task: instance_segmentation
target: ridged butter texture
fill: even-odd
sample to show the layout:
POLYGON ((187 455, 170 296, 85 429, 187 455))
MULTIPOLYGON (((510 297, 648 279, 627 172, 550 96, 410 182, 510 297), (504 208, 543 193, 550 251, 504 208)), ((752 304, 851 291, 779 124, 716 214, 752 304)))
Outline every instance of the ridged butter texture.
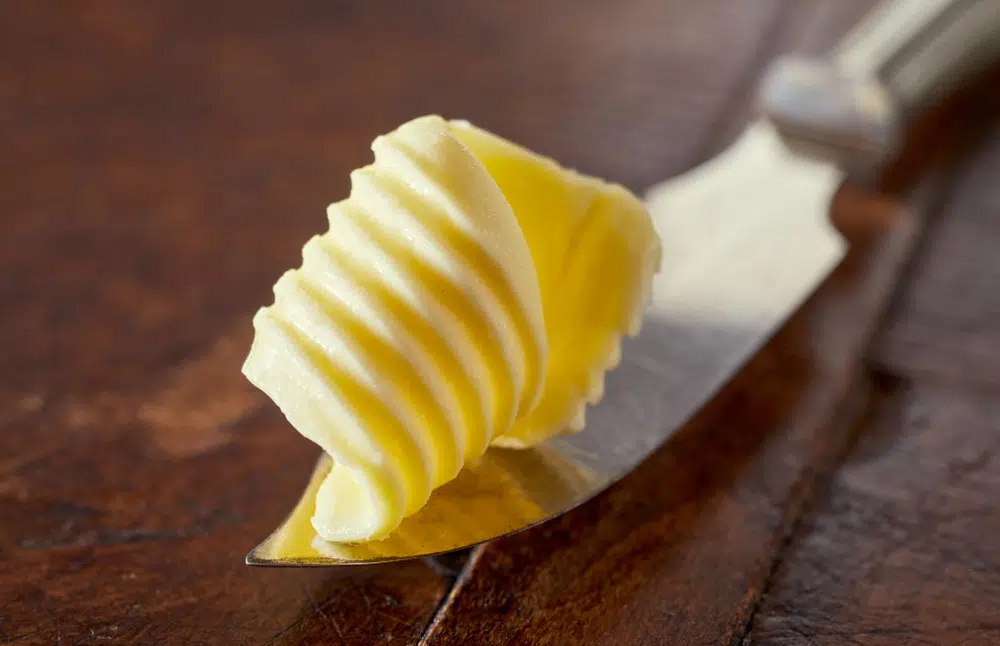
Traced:
POLYGON ((259 310, 253 319, 255 337, 242 372, 275 402, 292 425, 331 456, 335 465, 317 492, 313 526, 322 538, 339 543, 383 538, 425 504, 433 490, 456 476, 463 465, 494 445, 524 447, 583 426, 585 406, 600 399, 605 371, 617 364, 622 335, 637 333, 660 257, 660 245, 643 204, 623 187, 581 175, 468 123, 428 116, 415 119, 373 142, 374 163, 352 172, 350 197, 328 207, 329 230, 304 244, 301 267, 287 271, 276 283, 274 304, 259 310))

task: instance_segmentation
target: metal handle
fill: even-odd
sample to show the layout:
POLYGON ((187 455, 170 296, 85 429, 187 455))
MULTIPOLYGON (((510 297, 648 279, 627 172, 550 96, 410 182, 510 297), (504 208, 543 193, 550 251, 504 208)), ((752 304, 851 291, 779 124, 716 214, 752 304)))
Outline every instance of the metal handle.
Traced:
POLYGON ((824 61, 790 56, 777 61, 767 73, 761 89, 762 109, 787 140, 847 165, 878 163, 894 150, 903 126, 917 113, 1000 58, 1000 0, 887 0, 874 9, 824 61))

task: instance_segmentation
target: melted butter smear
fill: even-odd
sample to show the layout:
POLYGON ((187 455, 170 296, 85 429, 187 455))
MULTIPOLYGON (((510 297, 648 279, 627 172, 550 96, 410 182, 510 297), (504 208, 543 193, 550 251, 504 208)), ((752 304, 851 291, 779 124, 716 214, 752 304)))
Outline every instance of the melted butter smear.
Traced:
POLYGON ((447 501, 488 492, 503 493, 504 515, 469 522, 520 525, 545 512, 522 496, 486 451, 491 446, 525 449, 556 435, 583 428, 585 407, 601 399, 605 372, 618 363, 621 337, 637 333, 660 260, 660 244, 643 203, 623 187, 582 175, 472 125, 433 116, 418 118, 373 141, 374 163, 351 174, 351 195, 328 208, 330 229, 304 245, 302 266, 285 273, 274 287, 275 301, 254 317, 255 337, 242 371, 276 403, 296 430, 322 447, 331 459, 295 512, 306 516, 324 544, 387 540, 420 540, 418 529, 437 516, 428 502, 436 488, 448 487, 447 501))

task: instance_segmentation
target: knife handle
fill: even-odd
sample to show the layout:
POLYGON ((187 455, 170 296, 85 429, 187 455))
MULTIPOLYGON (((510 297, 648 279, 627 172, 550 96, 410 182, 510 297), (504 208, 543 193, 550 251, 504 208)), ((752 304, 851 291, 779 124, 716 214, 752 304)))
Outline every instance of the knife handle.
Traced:
POLYGON ((1000 59, 1000 0, 886 0, 876 7, 853 29, 825 60, 791 56, 778 59, 765 75, 760 94, 762 111, 788 143, 853 168, 874 166, 894 152, 906 125, 914 116, 1000 59))

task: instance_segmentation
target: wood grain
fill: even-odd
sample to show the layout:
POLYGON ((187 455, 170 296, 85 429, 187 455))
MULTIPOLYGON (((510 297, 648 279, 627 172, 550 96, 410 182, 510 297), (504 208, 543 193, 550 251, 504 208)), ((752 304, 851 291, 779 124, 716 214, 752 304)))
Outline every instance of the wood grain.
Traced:
POLYGON ((1000 613, 995 602, 1000 594, 1000 516, 995 509, 1000 486, 1000 396, 921 384, 910 386, 889 381, 888 389, 843 469, 838 472, 822 504, 811 517, 783 562, 755 623, 749 643, 841 645, 994 644, 1000 641, 1000 613))
MULTIPOLYGON (((871 4, 871 0, 634 0, 612 3, 333 3, 316 0, 183 3, 106 0, 99 3, 0 2, 0 312, 0 643, 240 644, 505 643, 707 643, 741 639, 777 556, 821 473, 841 454, 844 422, 867 401, 855 363, 920 227, 893 202, 845 190, 835 211, 858 248, 811 303, 704 414, 625 482, 565 518, 479 551, 463 571, 464 555, 362 570, 254 570, 243 565, 244 552, 273 528, 296 500, 317 454, 238 373, 250 336, 249 318, 282 270, 297 263, 302 242, 324 227, 324 207, 347 192, 349 170, 369 162, 371 137, 423 112, 465 117, 585 171, 613 178, 637 190, 700 162, 726 144, 751 110, 753 85, 762 66, 783 49, 821 52, 871 4)), ((943 294, 958 283, 947 281, 922 296, 904 297, 900 311, 936 312, 934 303, 979 303, 943 294)), ((939 389, 921 389, 909 397, 939 402, 944 420, 964 420, 939 389)), ((959 337, 961 325, 929 326, 941 317, 917 314, 921 328, 959 337)), ((885 348, 915 324, 901 314, 885 348)), ((948 263, 964 237, 926 263, 948 263)), ((987 220, 976 220, 973 237, 989 241, 987 220)), ((992 257, 980 250, 973 262, 987 267, 992 257)))

